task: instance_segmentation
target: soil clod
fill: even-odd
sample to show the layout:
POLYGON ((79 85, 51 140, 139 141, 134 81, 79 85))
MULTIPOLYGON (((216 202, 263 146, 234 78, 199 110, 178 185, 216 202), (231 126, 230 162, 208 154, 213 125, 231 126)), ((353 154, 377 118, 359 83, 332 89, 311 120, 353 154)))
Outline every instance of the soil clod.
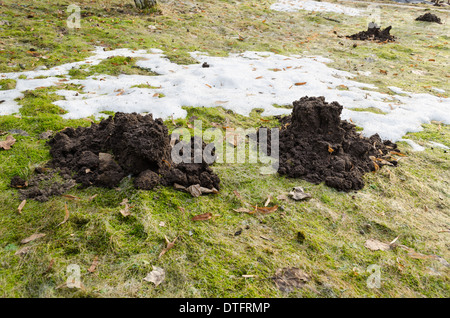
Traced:
MULTIPOLYGON (((355 130, 355 125, 339 118, 343 108, 338 102, 326 103, 324 97, 306 97, 294 102, 292 114, 281 119, 282 127, 279 133, 279 164, 278 173, 293 178, 300 178, 315 184, 323 182, 328 186, 341 191, 359 190, 364 187, 363 175, 368 172, 377 170, 385 164, 396 166, 398 162, 391 157, 391 151, 397 151, 397 145, 389 141, 384 141, 376 134, 367 139, 355 130)), ((269 129, 267 146, 269 155, 271 143, 269 129)))
POLYGON ((194 163, 193 154, 200 149, 204 149, 207 144, 201 143, 196 145, 197 141, 193 138, 184 149, 192 149, 191 163, 183 163, 175 164, 171 158, 171 151, 170 138, 167 128, 161 119, 153 119, 151 114, 143 116, 135 113, 128 114, 120 113, 103 120, 98 124, 93 124, 89 127, 68 128, 56 134, 48 143, 51 147, 50 152, 53 158, 50 163, 51 167, 68 169, 73 175, 74 180, 84 186, 97 186, 109 188, 117 187, 125 176, 131 175, 135 177, 134 186, 139 189, 149 190, 160 184, 166 186, 172 186, 176 183, 187 187, 197 184, 209 189, 219 189, 220 179, 203 159, 200 163, 194 163))
POLYGON ((386 27, 385 29, 381 29, 380 27, 374 26, 370 25, 372 26, 369 26, 367 31, 362 31, 346 37, 355 40, 370 41, 385 42, 392 42, 396 41, 394 36, 390 34, 390 32, 392 28, 391 26, 386 27))
POLYGON ((434 14, 430 13, 426 13, 426 14, 420 16, 415 19, 417 21, 433 22, 437 23, 442 24, 441 19, 434 14))

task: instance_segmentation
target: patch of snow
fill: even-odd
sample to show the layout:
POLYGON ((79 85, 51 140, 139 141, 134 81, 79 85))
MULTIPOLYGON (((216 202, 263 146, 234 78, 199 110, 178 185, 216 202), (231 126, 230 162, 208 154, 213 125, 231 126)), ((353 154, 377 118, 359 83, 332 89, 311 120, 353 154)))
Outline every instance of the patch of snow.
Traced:
POLYGON ((443 144, 432 141, 428 141, 428 143, 435 147, 441 148, 443 149, 450 150, 450 147, 443 145, 443 144))
POLYGON ((270 8, 275 11, 294 12, 301 10, 323 12, 331 12, 349 15, 350 16, 357 16, 361 15, 364 11, 360 9, 354 8, 332 3, 306 0, 278 0, 278 2, 274 3, 270 8))
POLYGON ((0 78, 14 78, 17 82, 16 89, 0 91, 0 100, 5 100, 0 106, 0 116, 17 112, 20 107, 14 99, 22 97, 23 91, 60 84, 62 79, 55 75, 65 75, 64 84, 83 84, 83 92, 78 94, 74 91, 60 90, 55 92, 66 99, 53 102, 67 111, 64 118, 83 118, 91 115, 100 116, 102 111, 149 113, 153 113, 154 117, 168 118, 172 115, 176 118, 184 118, 187 114, 182 106, 211 107, 220 106, 246 116, 255 108, 265 109, 261 116, 289 114, 292 110, 273 106, 274 104, 288 105, 304 96, 324 96, 327 102, 338 101, 344 108, 341 118, 351 120, 363 129, 363 135, 368 136, 378 133, 381 138, 397 141, 408 132, 416 132, 422 129, 421 125, 434 120, 450 125, 450 99, 426 94, 416 94, 393 88, 398 95, 392 96, 378 92, 376 86, 353 81, 355 74, 331 68, 326 65, 331 59, 315 56, 287 56, 266 52, 246 52, 239 54, 231 54, 227 57, 213 57, 201 52, 194 52, 190 54, 201 64, 181 65, 173 63, 165 57, 162 51, 154 49, 148 53, 144 50, 134 51, 123 49, 105 52, 102 48, 98 48, 93 55, 84 61, 66 64, 45 70, 0 74, 0 78), (85 64, 94 65, 109 57, 119 55, 140 58, 135 65, 161 74, 156 76, 136 75, 121 75, 117 76, 97 75, 82 79, 72 79, 67 75, 70 69, 85 64), (386 114, 379 114, 368 112, 352 111, 352 108, 369 108, 376 107, 386 114), (144 84, 154 88, 139 88, 134 86, 144 84), (204 61, 211 67, 202 68, 204 61), (19 79, 20 75, 25 75, 27 79, 19 79), (50 76, 38 80, 37 76, 50 76))
POLYGON ((407 143, 407 144, 411 146, 413 151, 423 151, 426 149, 422 146, 421 146, 415 142, 409 139, 401 139, 398 141, 403 141, 407 143))

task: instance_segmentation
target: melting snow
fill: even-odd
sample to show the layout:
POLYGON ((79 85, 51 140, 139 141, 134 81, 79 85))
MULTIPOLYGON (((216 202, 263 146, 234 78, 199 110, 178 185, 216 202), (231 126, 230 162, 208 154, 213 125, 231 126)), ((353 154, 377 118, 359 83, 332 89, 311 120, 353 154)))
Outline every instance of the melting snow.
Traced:
POLYGON ((160 50, 153 49, 149 53, 144 50, 132 51, 125 49, 104 52, 102 48, 96 48, 93 56, 81 62, 71 63, 44 70, 0 74, 0 78, 11 78, 17 81, 16 89, 0 91, 0 100, 5 100, 0 106, 0 116, 17 112, 20 107, 14 99, 23 96, 23 91, 60 84, 62 79, 56 75, 65 76, 64 82, 83 85, 83 93, 67 90, 60 90, 55 92, 65 98, 54 103, 66 110, 65 118, 82 118, 92 115, 101 116, 101 111, 120 111, 124 112, 153 113, 154 117, 169 118, 186 117, 186 112, 181 106, 213 107, 220 106, 246 116, 255 108, 264 108, 263 116, 291 113, 290 109, 274 107, 274 104, 289 105, 303 96, 324 96, 328 102, 337 101, 345 107, 341 116, 364 128, 363 134, 367 136, 377 133, 384 139, 397 141, 408 132, 416 132, 421 130, 421 124, 436 120, 450 125, 450 100, 427 94, 413 94, 394 87, 389 87, 396 95, 379 93, 376 86, 357 82, 351 79, 356 75, 331 68, 325 64, 332 60, 321 57, 286 56, 265 52, 247 52, 226 57, 212 57, 200 52, 190 53, 201 64, 181 65, 170 62, 160 50), (110 76, 106 75, 94 75, 82 80, 70 78, 67 74, 71 68, 77 68, 84 64, 94 65, 109 57, 118 55, 140 58, 135 65, 156 72, 159 76, 129 75, 110 76), (378 114, 371 112, 351 111, 355 108, 375 107, 387 114, 378 114), (154 88, 144 88, 132 87, 141 84, 147 84, 154 88), (207 62, 211 67, 202 68, 202 62, 207 62), (25 75, 27 79, 20 79, 20 75, 25 75), (346 90, 339 89, 346 86, 346 90))
POLYGON ((327 2, 310 1, 298 0, 280 0, 272 5, 270 9, 277 11, 293 12, 301 10, 312 11, 318 11, 331 12, 349 15, 350 16, 356 16, 360 15, 365 11, 358 9, 344 6, 327 2))

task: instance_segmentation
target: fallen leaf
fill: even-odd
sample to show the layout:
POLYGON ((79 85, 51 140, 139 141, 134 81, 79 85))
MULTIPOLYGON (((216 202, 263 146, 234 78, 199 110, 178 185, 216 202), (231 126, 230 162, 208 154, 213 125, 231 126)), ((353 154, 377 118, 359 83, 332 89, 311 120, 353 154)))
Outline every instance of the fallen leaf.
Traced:
POLYGON ((4 149, 5 150, 10 150, 12 145, 14 145, 16 141, 16 140, 12 135, 8 135, 4 141, 0 141, 0 148, 4 149))
POLYGON ((93 260, 92 264, 89 268, 88 270, 90 273, 94 273, 98 265, 98 256, 95 256, 94 260, 93 260))
POLYGON ((97 197, 99 195, 97 194, 96 194, 92 196, 87 200, 91 201, 97 197))
POLYGON ((18 207, 18 213, 21 214, 22 210, 24 207, 27 201, 25 200, 23 200, 18 207))
POLYGON ((293 291, 297 288, 301 288, 302 287, 311 280, 310 276, 299 268, 283 268, 281 269, 277 269, 274 276, 272 278, 274 281, 277 288, 283 292, 289 292, 293 291))
POLYGON ((14 255, 24 255, 28 253, 32 248, 31 246, 26 246, 24 247, 23 247, 20 249, 16 251, 14 255))
POLYGON ((332 148, 328 145, 328 151, 330 154, 334 152, 334 149, 332 148))
POLYGON ((48 273, 52 270, 55 260, 53 259, 52 258, 47 268, 43 273, 43 274, 47 274, 48 273))
POLYGON ((159 255, 159 258, 172 248, 173 248, 178 237, 177 237, 172 241, 174 242, 170 242, 165 235, 165 240, 167 245, 166 248, 163 249, 159 255))
POLYGON ((212 193, 217 194, 218 192, 218 190, 214 188, 210 189, 203 187, 199 186, 201 185, 199 184, 192 185, 187 188, 177 184, 176 187, 174 183, 174 186, 175 188, 184 190, 190 193, 192 196, 197 197, 201 196, 203 194, 207 194, 212 193))
POLYGON ((374 251, 379 250, 386 251, 390 249, 391 249, 391 245, 386 243, 381 242, 375 239, 369 239, 365 242, 364 246, 369 249, 374 251))
POLYGON ((70 215, 66 202, 65 204, 65 215, 64 220, 60 223, 57 225, 59 226, 65 223, 66 223, 69 218, 69 214, 70 215))
POLYGON ((293 199, 297 201, 308 199, 312 197, 311 194, 307 193, 305 193, 303 188, 301 187, 294 187, 293 189, 289 194, 292 198, 293 199))
POLYGON ((120 205, 124 205, 125 206, 124 209, 121 209, 120 212, 124 217, 126 217, 132 214, 130 212, 129 210, 130 208, 128 204, 128 200, 126 197, 120 204, 120 205))
POLYGON ((22 240, 21 241, 22 244, 25 244, 40 238, 45 236, 47 234, 41 233, 38 233, 34 234, 22 240))
POLYGON ((264 205, 266 208, 268 206, 271 200, 272 196, 270 195, 268 195, 268 197, 264 205))
POLYGON ((202 221, 207 220, 212 218, 212 213, 208 213, 210 212, 194 216, 192 219, 192 221, 202 221))
POLYGON ((240 213, 251 213, 255 211, 253 210, 251 210, 247 208, 242 207, 238 209, 233 209, 233 211, 240 213))
POLYGON ((308 82, 299 82, 295 83, 295 86, 299 86, 304 85, 308 82))
POLYGON ((153 266, 153 271, 148 274, 144 279, 145 281, 154 283, 155 285, 155 287, 162 283, 164 281, 165 277, 165 270, 159 267, 153 266))

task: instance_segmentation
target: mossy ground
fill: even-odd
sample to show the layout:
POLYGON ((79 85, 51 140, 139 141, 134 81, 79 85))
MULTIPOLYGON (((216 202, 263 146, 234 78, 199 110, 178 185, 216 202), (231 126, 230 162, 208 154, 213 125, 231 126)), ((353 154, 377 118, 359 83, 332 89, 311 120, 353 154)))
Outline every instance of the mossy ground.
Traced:
MULTIPOLYGON (((365 176, 366 188, 356 193, 341 193, 327 187, 273 175, 261 175, 256 164, 214 164, 213 169, 220 175, 222 188, 219 194, 194 198, 185 193, 168 188, 140 191, 134 189, 129 178, 114 190, 92 188, 71 190, 69 194, 79 198, 55 197, 43 204, 29 199, 21 214, 16 211, 20 202, 17 191, 9 187, 10 180, 15 174, 28 179, 35 168, 50 160, 49 148, 37 135, 48 130, 57 131, 66 127, 89 126, 94 119, 64 120, 59 115, 65 111, 51 103, 62 97, 54 93, 57 86, 25 92, 19 115, 0 116, 0 130, 21 129, 29 132, 29 136, 14 135, 17 141, 11 150, 0 152, 0 296, 5 297, 448 297, 450 291, 449 268, 434 258, 415 259, 400 247, 390 251, 371 251, 363 246, 368 237, 388 243, 398 236, 397 242, 425 255, 438 255, 449 261, 450 193, 449 151, 434 147, 415 153, 404 143, 398 143, 406 156, 395 169, 386 167, 365 176), (279 292, 271 279, 277 268, 300 267, 313 278, 304 288, 288 293, 279 292), (252 215, 233 212, 242 205, 234 191, 251 204, 261 206, 271 194, 273 203, 282 206, 276 213, 265 215, 252 215), (275 198, 299 185, 314 196, 311 200, 302 202, 282 201, 275 198), (69 263, 81 266, 83 289, 64 288, 69 263), (163 267, 166 272, 166 280, 157 287, 142 280, 154 267, 163 267), (381 266, 381 289, 367 287, 368 265, 381 266), (35 233, 46 233, 44 237, 28 244, 32 249, 24 256, 13 255, 23 246, 19 241, 35 233), (120 202, 127 197, 133 206, 130 217, 122 217, 120 202), (159 259, 159 254, 165 246, 165 236, 171 240, 178 237, 174 247, 159 259), (201 222, 191 221, 192 216, 212 212, 214 219, 201 222), (94 274, 87 271, 97 255, 99 264, 94 274), (65 203, 70 211, 69 221, 58 226, 64 218, 65 203), (305 241, 298 241, 298 231, 304 234, 305 241)), ((0 14, 12 24, 4 25, 0 38, 0 72, 20 71, 43 65, 49 67, 86 58, 94 47, 139 49, 160 48, 176 63, 193 63, 187 52, 198 50, 220 55, 248 50, 269 51, 284 54, 323 55, 335 60, 330 66, 349 71, 372 71, 372 76, 358 76, 355 80, 375 84, 381 91, 389 92, 388 86, 397 86, 408 91, 438 94, 431 87, 447 89, 445 67, 448 63, 448 26, 413 21, 426 7, 415 9, 382 7, 382 20, 393 25, 392 33, 400 38, 397 42, 385 44, 355 42, 336 36, 355 33, 365 27, 365 18, 326 13, 281 13, 268 10, 272 1, 197 1, 195 5, 174 1, 170 6, 162 4, 154 13, 137 12, 127 1, 79 1, 82 16, 81 29, 72 31, 66 27, 68 1, 31 1, 24 5, 1 0, 0 14), (342 22, 332 22, 322 17, 329 17, 342 22)), ((262 120, 256 108, 248 118, 220 108, 187 108, 187 118, 174 120, 176 125, 186 127, 192 115, 203 121, 205 130, 217 123, 227 126, 248 128, 276 124, 272 118, 262 120)), ((424 145, 430 140, 450 146, 450 126, 435 122, 424 126, 424 130, 407 136, 424 145)), ((113 75, 144 70, 133 68, 133 62, 121 59, 103 63, 88 72, 113 75)), ((11 83, 0 82, 2 89, 11 89, 11 83)), ((171 119, 165 122, 171 131, 175 126, 171 119)))

